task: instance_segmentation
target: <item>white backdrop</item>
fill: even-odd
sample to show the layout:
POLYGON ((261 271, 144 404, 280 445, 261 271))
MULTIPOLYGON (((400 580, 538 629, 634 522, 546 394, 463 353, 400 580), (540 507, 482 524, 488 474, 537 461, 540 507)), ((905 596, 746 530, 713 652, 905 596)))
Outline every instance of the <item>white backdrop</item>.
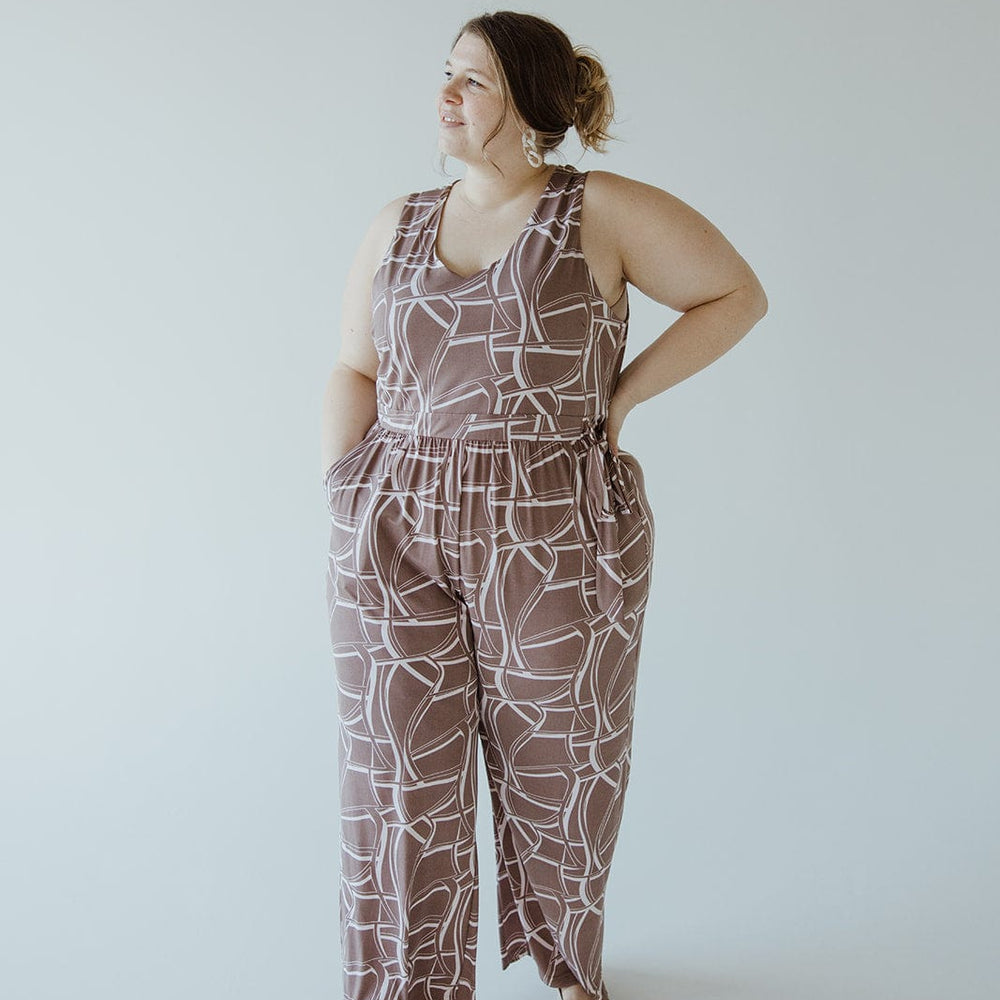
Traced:
MULTIPOLYGON (((315 1000, 339 997, 336 693, 324 602, 327 526, 318 447, 321 394, 338 349, 340 300, 349 263, 371 217, 389 199, 453 179, 437 174, 434 98, 453 33, 478 6, 210 0, 1 2, 0 68, 2 94, 3 562, 0 991, 8 1000, 315 1000)), ((581 154, 572 132, 557 159, 624 174, 667 189, 712 219, 755 268, 769 297, 769 315, 720 361, 631 411, 620 441, 642 461, 656 518, 656 564, 642 659, 632 781, 608 899, 605 967, 614 1000, 993 1000, 1000 992, 994 933, 1000 913, 998 514, 997 160, 998 7, 991 3, 563 2, 533 5, 605 59, 619 110, 610 155, 581 154)), ((528 958, 500 975, 488 796, 481 782, 481 1000, 551 997, 528 958)), ((678 317, 633 289, 628 361, 678 317)))

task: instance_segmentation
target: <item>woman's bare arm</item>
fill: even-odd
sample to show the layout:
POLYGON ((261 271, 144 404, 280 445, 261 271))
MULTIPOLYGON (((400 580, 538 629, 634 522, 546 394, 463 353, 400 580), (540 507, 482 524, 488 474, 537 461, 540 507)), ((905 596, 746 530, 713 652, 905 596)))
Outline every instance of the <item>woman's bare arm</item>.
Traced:
POLYGON ((340 351, 327 381, 322 404, 321 462, 324 475, 334 462, 358 443, 377 418, 375 386, 379 357, 374 344, 371 320, 373 278, 393 238, 407 196, 401 196, 383 207, 372 222, 359 247, 348 273, 342 301, 340 351))
POLYGON ((593 171, 589 183, 617 243, 625 279, 650 298, 684 314, 624 368, 619 378, 614 401, 616 431, 628 410, 704 368, 735 345, 767 313, 767 297, 755 273, 727 239, 708 219, 678 198, 657 187, 605 171, 593 171))

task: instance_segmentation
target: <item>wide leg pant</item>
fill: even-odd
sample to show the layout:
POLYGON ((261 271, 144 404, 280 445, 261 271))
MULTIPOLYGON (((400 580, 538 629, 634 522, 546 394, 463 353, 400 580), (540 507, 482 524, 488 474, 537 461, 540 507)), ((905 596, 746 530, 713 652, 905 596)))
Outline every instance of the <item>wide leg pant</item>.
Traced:
POLYGON ((553 988, 579 982, 590 995, 609 1000, 602 970, 605 892, 629 780, 637 669, 652 564, 654 528, 639 461, 623 450, 609 474, 610 453, 593 434, 577 440, 499 440, 405 434, 375 422, 361 442, 331 466, 325 484, 332 525, 326 591, 338 689, 341 822, 341 930, 345 1000, 470 1000, 474 997, 478 922, 478 866, 476 848, 477 742, 482 746, 493 811, 502 967, 530 953, 544 982, 553 988), (623 495, 617 510, 606 502, 616 484, 623 495))

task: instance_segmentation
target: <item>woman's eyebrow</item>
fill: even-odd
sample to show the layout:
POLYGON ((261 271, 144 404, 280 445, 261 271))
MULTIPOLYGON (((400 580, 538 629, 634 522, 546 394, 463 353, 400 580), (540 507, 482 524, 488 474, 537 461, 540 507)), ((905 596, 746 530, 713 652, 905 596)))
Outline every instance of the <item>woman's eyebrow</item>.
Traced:
MULTIPOLYGON (((486 71, 478 69, 474 67, 467 67, 468 71, 471 72, 476 73, 485 77, 488 79, 492 79, 486 71)), ((451 61, 446 59, 445 61, 445 65, 450 67, 452 65, 451 61)))

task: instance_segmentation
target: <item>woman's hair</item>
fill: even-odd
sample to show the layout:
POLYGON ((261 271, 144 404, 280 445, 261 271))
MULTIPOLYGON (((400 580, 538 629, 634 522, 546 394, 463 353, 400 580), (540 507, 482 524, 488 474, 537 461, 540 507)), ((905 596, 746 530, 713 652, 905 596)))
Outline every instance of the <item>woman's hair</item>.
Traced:
POLYGON ((483 144, 484 159, 486 146, 501 129, 512 105, 526 124, 537 131, 536 145, 541 155, 559 146, 569 127, 574 125, 583 146, 604 154, 604 143, 614 137, 605 130, 614 117, 614 104, 608 77, 594 50, 586 46, 573 46, 565 32, 552 22, 534 15, 512 11, 499 11, 480 15, 467 21, 456 34, 452 48, 465 33, 476 34, 485 44, 503 96, 503 113, 496 127, 483 144))

